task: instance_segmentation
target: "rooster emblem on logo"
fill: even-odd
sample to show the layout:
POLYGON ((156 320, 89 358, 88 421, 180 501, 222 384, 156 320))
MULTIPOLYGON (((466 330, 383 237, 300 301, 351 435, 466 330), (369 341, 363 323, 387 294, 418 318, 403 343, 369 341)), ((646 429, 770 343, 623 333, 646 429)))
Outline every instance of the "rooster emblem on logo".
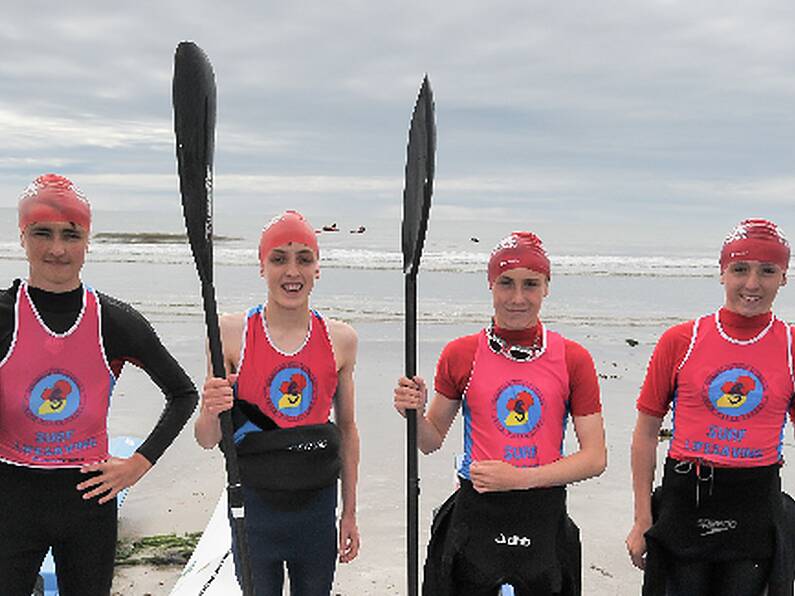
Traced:
POLYGON ((533 403, 534 399, 532 395, 525 391, 521 391, 515 398, 508 401, 506 406, 509 412, 504 421, 507 426, 519 426, 528 423, 528 412, 533 403))
POLYGON ((289 380, 282 382, 280 389, 282 395, 278 402, 278 406, 280 410, 297 408, 301 407, 302 393, 307 384, 306 378, 301 373, 296 373, 291 376, 289 380))
POLYGON ((67 396, 71 393, 72 389, 71 385, 65 380, 57 380, 53 386, 46 389, 42 393, 42 398, 43 402, 38 409, 38 414, 43 415, 49 415, 61 413, 65 408, 67 404, 67 396))
POLYGON ((723 394, 717 401, 716 405, 720 408, 739 408, 748 400, 748 394, 756 388, 756 383, 752 377, 742 375, 738 377, 736 381, 728 381, 723 384, 721 388, 723 394))

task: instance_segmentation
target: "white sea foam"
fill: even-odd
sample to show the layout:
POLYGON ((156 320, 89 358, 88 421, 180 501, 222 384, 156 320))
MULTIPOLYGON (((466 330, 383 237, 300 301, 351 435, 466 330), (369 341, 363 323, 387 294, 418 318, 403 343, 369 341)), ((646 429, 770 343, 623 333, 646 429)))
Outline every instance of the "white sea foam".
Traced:
MULTIPOLYGON (((551 255, 553 275, 669 277, 711 277, 717 274, 717 263, 715 259, 699 257, 623 256, 588 255, 551 255)), ((96 262, 127 262, 169 264, 193 263, 189 245, 181 243, 103 243, 92 243, 90 259, 96 262)), ((369 249, 330 248, 322 250, 321 267, 333 269, 402 270, 403 258, 401 252, 369 249)), ((429 251, 422 256, 421 270, 469 273, 477 273, 485 270, 488 257, 487 253, 443 251, 429 251)), ((223 266, 257 266, 257 252, 253 248, 215 244, 213 252, 215 264, 223 266)), ((21 260, 25 258, 22 248, 15 242, 2 242, 0 246, 0 260, 21 260)))
MULTIPOLYGON (((715 307, 721 299, 714 258, 665 256, 552 255, 552 292, 544 307, 544 319, 549 322, 580 327, 663 327, 715 307)), ((183 241, 148 243, 105 241, 91 243, 89 262, 101 266, 92 270, 90 282, 110 293, 117 293, 155 321, 202 316, 202 307, 189 246, 183 241), (128 280, 152 279, 145 289, 128 280), (113 263, 124 263, 125 267, 113 267, 113 263)), ((313 297, 313 304, 329 316, 353 322, 396 322, 403 321, 402 254, 396 250, 342 246, 322 248, 322 269, 337 271, 324 277, 313 297)), ((484 277, 488 254, 480 251, 429 250, 423 254, 421 272, 429 275, 421 275, 418 319, 421 324, 471 323, 480 325, 492 314, 484 277)), ((241 310, 264 298, 265 289, 257 273, 257 254, 248 241, 217 241, 214 252, 219 304, 222 311, 241 310)), ((17 241, 0 243, 0 260, 11 275, 18 275, 25 256, 17 241)), ((790 312, 781 312, 786 321, 790 312)))

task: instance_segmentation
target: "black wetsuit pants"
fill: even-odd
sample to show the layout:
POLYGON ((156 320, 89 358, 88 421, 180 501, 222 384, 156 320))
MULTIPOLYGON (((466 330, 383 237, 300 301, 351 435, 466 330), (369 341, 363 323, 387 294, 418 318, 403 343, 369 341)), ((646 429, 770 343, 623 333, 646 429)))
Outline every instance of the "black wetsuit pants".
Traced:
POLYGON ((59 592, 63 596, 107 596, 110 592, 114 566, 117 532, 117 511, 115 499, 99 506, 96 498, 86 502, 75 486, 87 478, 76 469, 42 470, 0 463, 0 593, 4 596, 31 596, 41 564, 49 548, 53 549, 59 592))
POLYGON ((766 588, 771 564, 771 560, 754 561, 750 560, 717 562, 701 561, 688 561, 680 559, 673 562, 669 570, 666 587, 666 596, 761 596, 766 588))

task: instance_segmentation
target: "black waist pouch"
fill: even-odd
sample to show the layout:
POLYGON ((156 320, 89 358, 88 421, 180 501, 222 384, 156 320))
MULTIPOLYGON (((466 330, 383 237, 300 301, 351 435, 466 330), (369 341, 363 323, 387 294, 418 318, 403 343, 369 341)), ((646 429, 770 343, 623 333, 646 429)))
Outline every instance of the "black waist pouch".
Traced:
POLYGON ((335 423, 329 423, 247 433, 237 446, 237 451, 242 483, 246 486, 271 491, 304 491, 322 488, 334 483, 339 476, 341 468, 341 434, 335 423))

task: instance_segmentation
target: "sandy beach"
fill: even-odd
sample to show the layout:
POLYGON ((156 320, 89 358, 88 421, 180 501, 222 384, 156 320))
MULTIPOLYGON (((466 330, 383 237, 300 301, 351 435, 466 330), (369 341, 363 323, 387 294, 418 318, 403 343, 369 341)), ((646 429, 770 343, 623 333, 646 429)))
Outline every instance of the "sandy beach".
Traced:
MULTIPOLYGON (((394 595, 405 594, 405 519, 404 422, 391 407, 391 387, 403 365, 401 324, 381 322, 356 325, 360 336, 360 355, 357 367, 357 414, 362 446, 359 489, 358 517, 363 544, 359 558, 351 564, 338 566, 334 594, 345 596, 394 595)), ((631 523, 631 501, 628 448, 634 416, 634 402, 653 343, 651 332, 634 348, 624 340, 638 336, 637 331, 580 327, 562 331, 591 349, 601 382, 609 449, 609 469, 600 477, 570 487, 569 510, 582 532, 584 593, 591 595, 625 595, 639 592, 640 574, 631 567, 622 543, 631 523)), ((219 450, 204 451, 196 445, 187 429, 147 476, 132 491, 121 513, 120 534, 122 538, 201 531, 213 510, 223 485, 223 465, 219 450)), ((433 511, 451 492, 454 479, 452 459, 461 448, 460 419, 454 426, 442 451, 421 458, 421 551, 423 555, 433 511)), ((181 570, 177 567, 119 567, 113 589, 119 595, 168 594, 181 570)), ((189 341, 191 327, 200 335, 202 321, 192 318, 155 324, 168 345, 198 381, 203 365, 200 342, 189 341), (184 338, 173 343, 169 338, 184 338)), ((117 391, 113 419, 141 419, 142 429, 148 428, 139 410, 130 403, 141 389, 151 407, 143 408, 154 417, 158 410, 158 395, 147 386, 147 379, 136 371, 125 371, 117 391)), ((419 353, 420 373, 431 379, 437 355, 447 339, 474 330, 470 325, 425 325, 421 330, 419 353)))

